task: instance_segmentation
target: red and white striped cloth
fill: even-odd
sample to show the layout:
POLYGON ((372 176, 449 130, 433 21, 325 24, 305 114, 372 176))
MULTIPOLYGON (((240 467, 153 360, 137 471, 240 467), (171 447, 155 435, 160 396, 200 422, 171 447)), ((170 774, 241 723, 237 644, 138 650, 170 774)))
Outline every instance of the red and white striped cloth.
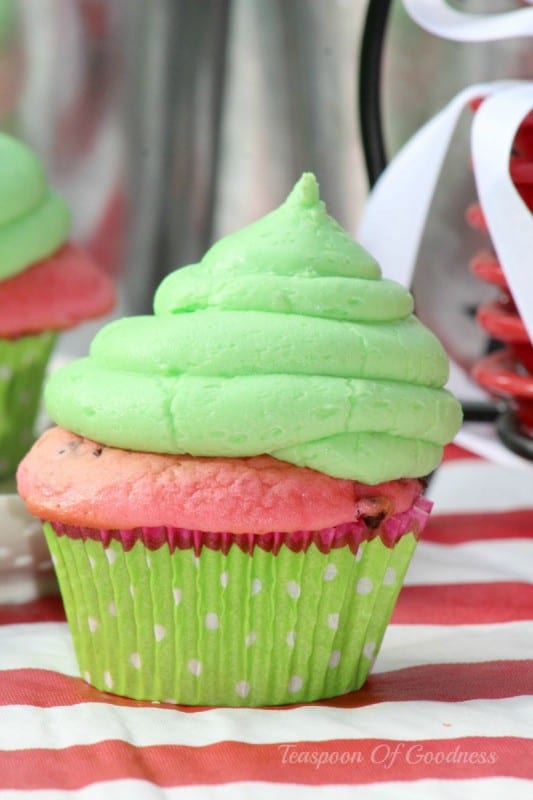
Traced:
POLYGON ((361 691, 333 700, 283 709, 189 709, 124 700, 94 691, 77 676, 76 664, 60 600, 48 597, 20 605, 0 605, 0 800, 98 800, 109 797, 119 800, 236 800, 240 798, 296 800, 362 800, 468 798, 528 800, 533 796, 533 488, 531 469, 513 470, 472 458, 452 446, 431 487, 436 511, 418 548, 372 676, 361 691))

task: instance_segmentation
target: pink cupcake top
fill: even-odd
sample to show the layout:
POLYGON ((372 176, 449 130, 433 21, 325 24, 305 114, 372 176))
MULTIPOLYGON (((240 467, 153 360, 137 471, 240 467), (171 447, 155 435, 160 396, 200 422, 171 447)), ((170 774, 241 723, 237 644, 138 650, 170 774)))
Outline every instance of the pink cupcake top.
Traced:
POLYGON ((409 510, 421 492, 422 484, 418 479, 406 479, 370 486, 353 481, 334 478, 310 469, 298 467, 266 455, 248 458, 193 457, 128 451, 104 446, 57 427, 44 434, 21 463, 17 476, 19 492, 33 515, 55 522, 105 529, 169 526, 201 531, 263 534, 275 531, 321 530, 363 518, 370 527, 386 518, 409 510))

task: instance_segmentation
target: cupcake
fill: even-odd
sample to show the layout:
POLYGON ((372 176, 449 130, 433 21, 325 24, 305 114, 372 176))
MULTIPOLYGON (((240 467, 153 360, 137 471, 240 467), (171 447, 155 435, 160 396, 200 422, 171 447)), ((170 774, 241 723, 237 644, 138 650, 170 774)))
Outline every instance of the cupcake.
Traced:
POLYGON ((36 157, 24 144, 4 134, 0 134, 0 477, 13 475, 20 460, 33 442, 33 429, 38 408, 44 374, 58 331, 75 325, 83 320, 105 314, 114 304, 114 292, 110 281, 81 249, 67 242, 70 224, 68 210, 62 199, 48 189, 42 168, 36 157))
POLYGON ((403 287, 382 278, 377 263, 326 213, 314 175, 304 174, 282 207, 214 245, 200 262, 169 274, 155 293, 155 315, 122 319, 103 327, 92 342, 89 356, 54 372, 44 394, 49 413, 57 424, 36 443, 18 470, 18 488, 30 511, 41 519, 56 568, 82 676, 98 689, 136 698, 196 705, 276 705, 336 696, 361 687, 373 662, 431 504, 422 497, 425 476, 434 469, 461 422, 460 404, 443 388, 448 372, 447 356, 434 336, 412 315, 413 299, 403 287))

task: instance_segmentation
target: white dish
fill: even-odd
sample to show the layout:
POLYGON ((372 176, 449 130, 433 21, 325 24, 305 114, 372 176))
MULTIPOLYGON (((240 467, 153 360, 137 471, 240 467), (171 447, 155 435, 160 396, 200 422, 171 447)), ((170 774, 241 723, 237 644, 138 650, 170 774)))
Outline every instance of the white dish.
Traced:
POLYGON ((58 593, 57 583, 49 553, 39 520, 29 515, 20 497, 12 490, 7 492, 0 493, 0 604, 28 602, 38 597, 58 593))

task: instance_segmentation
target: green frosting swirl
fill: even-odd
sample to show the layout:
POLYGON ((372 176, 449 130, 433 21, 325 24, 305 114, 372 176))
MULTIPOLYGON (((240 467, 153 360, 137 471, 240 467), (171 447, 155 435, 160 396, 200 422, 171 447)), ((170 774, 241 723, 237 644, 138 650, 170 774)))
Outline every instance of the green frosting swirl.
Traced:
POLYGON ((21 142, 5 134, 0 134, 0 280, 8 278, 51 254, 63 244, 69 233, 70 219, 67 207, 63 200, 48 189, 42 167, 35 155, 21 142))
POLYGON ((49 414, 61 426, 106 444, 133 450, 206 456, 250 456, 263 453, 335 476, 373 483, 400 477, 418 477, 433 470, 442 456, 442 446, 453 438, 462 420, 459 404, 443 387, 448 375, 447 357, 437 339, 412 314, 412 297, 403 287, 382 278, 377 264, 325 211, 314 176, 305 173, 281 208, 214 245, 200 263, 171 273, 162 283, 155 296, 155 316, 125 318, 107 325, 94 337, 89 356, 56 372, 48 383, 45 399, 49 414))

